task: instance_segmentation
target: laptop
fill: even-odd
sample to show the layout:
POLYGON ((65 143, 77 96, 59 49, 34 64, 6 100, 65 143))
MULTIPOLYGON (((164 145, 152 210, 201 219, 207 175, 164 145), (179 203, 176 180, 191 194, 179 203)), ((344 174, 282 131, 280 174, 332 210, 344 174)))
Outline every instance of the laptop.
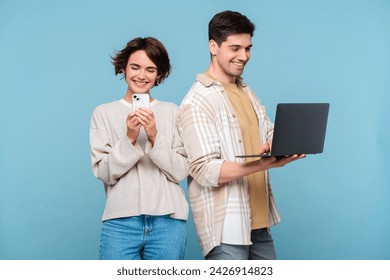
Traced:
POLYGON ((330 107, 329 103, 281 103, 277 105, 271 152, 266 154, 238 155, 236 157, 240 158, 251 157, 267 157, 274 156, 278 157, 296 154, 317 154, 323 152, 326 131, 329 108, 330 107))

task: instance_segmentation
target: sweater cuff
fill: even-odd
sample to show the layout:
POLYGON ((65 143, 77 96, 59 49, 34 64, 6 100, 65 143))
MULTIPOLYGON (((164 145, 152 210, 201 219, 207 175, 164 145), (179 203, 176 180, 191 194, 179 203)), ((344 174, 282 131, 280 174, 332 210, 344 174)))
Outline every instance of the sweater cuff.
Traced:
POLYGON ((145 153, 150 155, 151 156, 154 154, 158 153, 159 150, 163 147, 167 147, 168 143, 166 143, 165 138, 163 135, 157 134, 154 144, 154 147, 149 140, 146 142, 145 149, 145 153))
POLYGON ((125 138, 127 139, 123 139, 122 143, 121 152, 122 150, 125 154, 128 151, 130 157, 134 157, 136 155, 137 158, 141 158, 144 154, 144 153, 141 147, 137 142, 133 145, 126 135, 125 138))

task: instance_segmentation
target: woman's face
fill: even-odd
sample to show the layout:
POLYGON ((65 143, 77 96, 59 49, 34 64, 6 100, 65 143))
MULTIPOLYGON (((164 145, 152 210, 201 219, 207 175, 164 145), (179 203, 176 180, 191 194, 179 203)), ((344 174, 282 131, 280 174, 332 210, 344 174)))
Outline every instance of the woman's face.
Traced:
POLYGON ((125 71, 125 78, 128 85, 128 94, 139 93, 149 93, 150 89, 155 85, 156 80, 158 76, 157 66, 150 60, 145 51, 140 50, 133 53, 129 58, 125 71))

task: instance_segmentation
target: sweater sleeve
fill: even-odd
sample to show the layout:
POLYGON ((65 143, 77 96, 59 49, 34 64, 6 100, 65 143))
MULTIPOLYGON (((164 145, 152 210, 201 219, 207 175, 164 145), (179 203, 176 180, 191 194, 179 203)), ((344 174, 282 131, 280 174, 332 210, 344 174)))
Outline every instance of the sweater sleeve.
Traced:
POLYGON ((162 172, 166 175, 169 180, 175 183, 178 183, 185 178, 188 174, 188 169, 187 160, 183 151, 183 147, 177 146, 172 146, 164 135, 157 135, 157 138, 154 147, 151 146, 150 142, 148 142, 146 148, 146 152, 154 163, 159 167, 162 172))
POLYGON ((115 143, 110 139, 108 132, 113 129, 110 125, 108 118, 104 118, 104 112, 96 108, 92 115, 90 129, 90 143, 92 168, 94 175, 108 185, 115 185, 123 175, 127 173, 138 161, 143 156, 143 152, 140 146, 137 143, 134 147, 125 135, 115 143))
POLYGON ((158 132, 154 146, 153 147, 149 141, 146 143, 145 152, 150 158, 159 168, 167 177, 172 182, 178 183, 186 177, 188 176, 188 167, 187 158, 184 149, 183 143, 179 135, 176 124, 177 116, 177 112, 178 110, 176 106, 171 115, 171 119, 166 121, 166 125, 171 124, 171 128, 168 130, 172 131, 172 135, 165 135, 158 132))

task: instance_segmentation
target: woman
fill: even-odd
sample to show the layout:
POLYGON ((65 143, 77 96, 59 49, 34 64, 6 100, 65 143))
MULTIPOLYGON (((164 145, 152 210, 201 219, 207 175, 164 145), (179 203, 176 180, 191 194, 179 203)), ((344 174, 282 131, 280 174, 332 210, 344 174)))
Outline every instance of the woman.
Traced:
POLYGON ((94 175, 105 183, 106 203, 104 212, 99 255, 100 259, 183 259, 186 240, 186 221, 188 217, 188 206, 184 193, 178 183, 188 175, 187 160, 183 155, 182 144, 176 129, 176 118, 178 107, 172 103, 159 101, 151 97, 150 91, 154 86, 158 86, 171 72, 170 60, 163 44, 155 38, 136 38, 130 41, 123 50, 117 52, 112 59, 116 75, 122 74, 128 86, 125 96, 120 100, 98 106, 94 111, 91 119, 90 138, 92 167, 94 175), (150 109, 144 108, 133 111, 132 101, 134 94, 144 93, 149 95, 150 109))

